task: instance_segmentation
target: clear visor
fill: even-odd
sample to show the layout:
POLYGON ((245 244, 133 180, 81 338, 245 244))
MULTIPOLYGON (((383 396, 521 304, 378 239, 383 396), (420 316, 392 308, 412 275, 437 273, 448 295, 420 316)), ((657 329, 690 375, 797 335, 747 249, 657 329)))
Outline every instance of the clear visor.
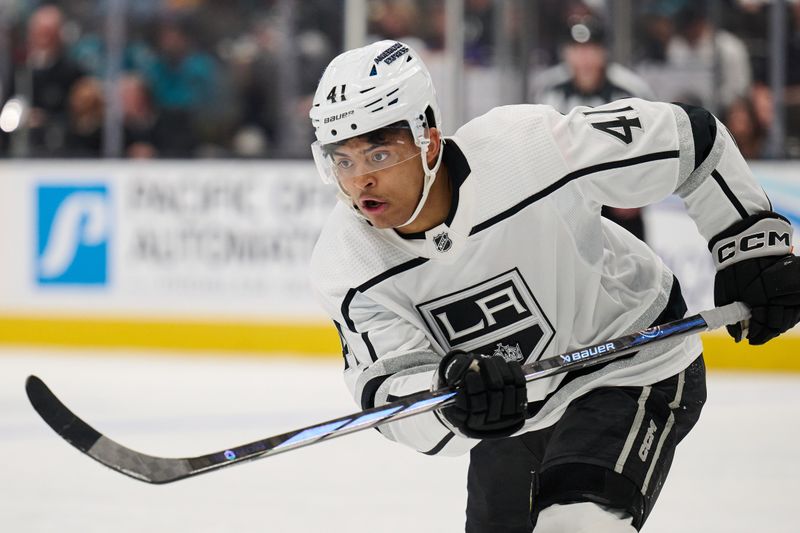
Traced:
MULTIPOLYGON (((311 145, 312 153, 319 172, 325 183, 336 184, 345 191, 354 180, 363 176, 382 172, 415 159, 420 160, 421 148, 415 143, 410 129, 406 127, 387 127, 374 132, 335 143, 321 144, 318 140, 311 145)), ((424 138, 428 138, 428 130, 426 129, 424 138)))

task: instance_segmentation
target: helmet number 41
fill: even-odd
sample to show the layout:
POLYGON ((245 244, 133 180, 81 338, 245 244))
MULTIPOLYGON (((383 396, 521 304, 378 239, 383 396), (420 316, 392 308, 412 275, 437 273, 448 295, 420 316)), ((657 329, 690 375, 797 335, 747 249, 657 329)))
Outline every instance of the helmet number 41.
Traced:
MULTIPOLYGON (((335 86, 331 88, 331 89, 326 98, 326 99, 332 103, 337 103, 337 87, 335 86)), ((339 86, 340 88, 340 95, 339 97, 341 101, 346 101, 345 92, 346 85, 343 84, 339 86)))

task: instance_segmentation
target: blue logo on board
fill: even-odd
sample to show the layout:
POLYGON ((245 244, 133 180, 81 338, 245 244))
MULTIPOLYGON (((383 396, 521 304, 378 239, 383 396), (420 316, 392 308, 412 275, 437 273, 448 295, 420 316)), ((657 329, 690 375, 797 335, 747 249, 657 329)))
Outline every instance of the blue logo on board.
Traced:
POLYGON ((108 278, 108 259, 111 219, 110 197, 106 185, 82 185, 76 186, 54 185, 40 185, 37 189, 37 239, 36 276, 40 285, 106 285, 108 278))

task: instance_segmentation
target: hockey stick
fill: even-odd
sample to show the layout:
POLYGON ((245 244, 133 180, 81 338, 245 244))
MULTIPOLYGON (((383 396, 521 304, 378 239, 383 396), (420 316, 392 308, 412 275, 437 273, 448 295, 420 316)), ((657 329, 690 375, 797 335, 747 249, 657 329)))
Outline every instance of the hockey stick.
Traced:
MULTIPOLYGON (((157 484, 168 483, 243 462, 258 459, 306 446, 447 406, 454 402, 455 391, 448 389, 420 393, 380 406, 304 428, 203 456, 184 458, 166 458, 147 455, 122 446, 97 431, 70 411, 37 376, 29 376, 26 382, 26 392, 33 406, 46 423, 68 442, 82 452, 106 466, 141 481, 157 484)), ((578 350, 534 362, 523 366, 527 382, 612 360, 640 349, 644 346, 670 338, 674 339, 746 320, 750 312, 743 304, 734 303, 578 350)))

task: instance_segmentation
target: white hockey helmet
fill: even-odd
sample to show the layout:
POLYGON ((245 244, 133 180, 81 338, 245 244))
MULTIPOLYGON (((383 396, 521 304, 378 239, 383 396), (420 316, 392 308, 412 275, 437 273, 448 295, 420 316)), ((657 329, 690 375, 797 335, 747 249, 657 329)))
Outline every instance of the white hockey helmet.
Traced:
POLYGON ((312 145, 312 152, 323 182, 339 185, 339 198, 361 215, 341 186, 341 166, 337 167, 332 154, 335 146, 340 146, 350 139, 399 123, 406 123, 418 150, 410 156, 407 149, 405 159, 387 158, 383 161, 371 161, 367 171, 374 171, 407 161, 409 157, 420 156, 425 175, 421 198, 412 215, 403 225, 413 222, 423 207, 441 161, 442 149, 433 168, 428 167, 427 156, 430 140, 429 129, 432 125, 441 129, 441 115, 430 73, 417 53, 407 45, 397 41, 385 40, 342 53, 331 61, 323 74, 314 97, 310 116, 317 140, 312 145))

